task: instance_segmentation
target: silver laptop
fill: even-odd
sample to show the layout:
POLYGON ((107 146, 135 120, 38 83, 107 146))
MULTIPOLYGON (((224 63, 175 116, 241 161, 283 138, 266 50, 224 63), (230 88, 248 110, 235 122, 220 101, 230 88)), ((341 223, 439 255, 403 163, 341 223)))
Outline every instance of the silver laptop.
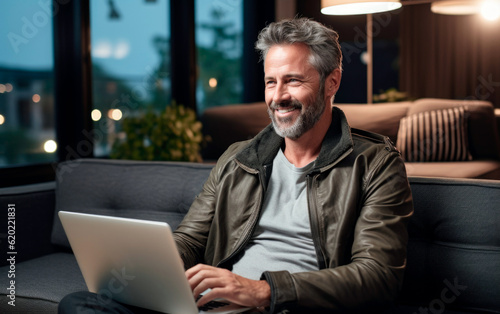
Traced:
POLYGON ((167 223, 60 211, 59 216, 84 278, 89 291, 100 294, 104 303, 111 298, 122 303, 167 313, 238 313, 249 309, 227 302, 213 302, 206 307, 198 308, 185 275, 183 264, 172 236, 172 231, 167 223))

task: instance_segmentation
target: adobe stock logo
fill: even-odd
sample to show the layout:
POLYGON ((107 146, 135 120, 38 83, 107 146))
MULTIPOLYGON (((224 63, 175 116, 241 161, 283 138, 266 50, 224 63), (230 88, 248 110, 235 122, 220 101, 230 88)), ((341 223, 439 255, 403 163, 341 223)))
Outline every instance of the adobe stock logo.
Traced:
POLYGON ((495 93, 496 88, 500 87, 500 81, 493 81, 493 74, 490 73, 487 78, 482 75, 479 75, 477 79, 479 83, 476 87, 474 95, 469 97, 465 98, 465 100, 487 100, 491 95, 495 93))
POLYGON ((454 277, 453 285, 448 279, 444 279, 443 283, 446 287, 441 291, 440 298, 433 299, 429 304, 427 308, 420 307, 418 312, 414 312, 413 314, 430 314, 428 313, 437 314, 444 313, 447 305, 448 305, 456 301, 457 297, 459 297, 463 291, 467 289, 467 286, 458 284, 458 278, 454 277))
POLYGON ((216 0, 212 2, 212 7, 220 12, 225 13, 229 13, 234 11, 234 10, 242 5, 242 0, 216 0))
POLYGON ((19 32, 9 32, 7 36, 12 48, 16 54, 20 52, 20 46, 28 44, 30 40, 36 37, 40 29, 46 27, 51 21, 52 17, 56 15, 59 9, 59 4, 66 4, 71 0, 39 0, 37 5, 41 8, 29 18, 24 15, 21 19, 22 25, 19 32))
MULTIPOLYGON (((341 45, 344 61, 349 64, 352 60, 350 56, 359 54, 366 49, 366 44, 368 36, 367 31, 363 30, 357 26, 353 28, 355 32, 354 41, 354 46, 347 42, 342 42, 341 45)), ((398 13, 394 11, 389 12, 385 12, 374 15, 373 19, 372 30, 372 37, 374 38, 378 36, 382 31, 385 28, 389 25, 392 20, 393 15, 398 13)))
MULTIPOLYGON (((100 289, 95 296, 95 301, 93 297, 89 297, 86 303, 89 305, 93 305, 99 308, 103 309, 113 301, 113 297, 123 292, 123 291, 128 285, 130 281, 134 280, 136 276, 128 273, 126 267, 122 267, 120 271, 113 269, 111 271, 111 277, 108 282, 107 285, 100 289)), ((92 310, 88 309, 83 306, 79 306, 75 309, 78 314, 82 313, 92 313, 92 310)))

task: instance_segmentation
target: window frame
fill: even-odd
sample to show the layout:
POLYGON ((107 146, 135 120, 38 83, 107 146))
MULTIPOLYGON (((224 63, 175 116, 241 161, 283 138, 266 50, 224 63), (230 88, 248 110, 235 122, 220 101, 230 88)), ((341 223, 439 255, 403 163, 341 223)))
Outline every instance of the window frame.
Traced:
POLYGON ((53 0, 53 13, 54 63, 54 108, 56 140, 58 144, 57 157, 58 162, 9 167, 0 169, 0 187, 6 187, 19 185, 32 184, 55 180, 55 170, 57 163, 65 160, 83 157, 76 152, 83 149, 83 142, 91 148, 88 158, 92 156, 92 141, 85 142, 85 133, 90 131, 90 107, 91 103, 90 84, 90 55, 89 0, 76 0, 60 4, 53 0))
MULTIPOLYGON (((0 187, 7 187, 53 181, 55 177, 55 170, 58 163, 79 158, 94 158, 93 125, 91 118, 92 102, 92 87, 90 39, 90 0, 78 0, 61 2, 53 0, 53 19, 54 49, 54 110, 56 139, 58 144, 57 162, 0 168, 0 187)), ((194 0, 170 0, 170 10, 171 46, 176 48, 171 50, 171 71, 172 77, 171 82, 172 98, 196 111, 196 61, 194 0)), ((263 68, 261 64, 253 66, 259 60, 253 46, 258 33, 262 27, 273 21, 275 13, 274 1, 256 0, 258 1, 244 1, 244 9, 243 72, 244 91, 243 102, 251 102, 263 99, 262 79, 263 68)))

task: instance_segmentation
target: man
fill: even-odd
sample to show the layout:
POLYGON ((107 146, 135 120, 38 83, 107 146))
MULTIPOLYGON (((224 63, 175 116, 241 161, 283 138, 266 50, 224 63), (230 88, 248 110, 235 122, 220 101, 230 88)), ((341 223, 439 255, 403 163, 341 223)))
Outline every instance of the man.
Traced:
POLYGON ((342 111, 331 105, 341 82, 342 56, 336 32, 316 22, 303 18, 272 23, 260 33, 256 46, 264 59, 265 81, 265 98, 272 123, 251 141, 233 144, 221 157, 187 215, 174 234, 182 258, 187 269, 186 274, 195 296, 211 288, 198 302, 199 306, 216 298, 224 298, 239 304, 275 312, 284 311, 307 313, 352 311, 382 307, 395 299, 400 288, 405 267, 407 238, 406 223, 413 211, 410 191, 403 163, 397 151, 387 138, 366 132, 351 130, 342 111))

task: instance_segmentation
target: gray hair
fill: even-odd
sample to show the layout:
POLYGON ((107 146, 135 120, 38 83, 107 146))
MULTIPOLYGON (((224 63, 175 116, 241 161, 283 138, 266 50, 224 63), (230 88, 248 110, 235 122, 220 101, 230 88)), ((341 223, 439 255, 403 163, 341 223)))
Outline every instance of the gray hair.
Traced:
POLYGON ((310 57, 309 62, 319 73, 322 81, 334 70, 338 68, 342 71, 342 54, 340 45, 338 39, 339 37, 337 32, 315 21, 305 18, 295 18, 272 23, 265 27, 259 34, 255 47, 260 52, 262 60, 265 60, 267 54, 270 48, 275 45, 288 45, 298 43, 306 44, 310 50, 310 57))

